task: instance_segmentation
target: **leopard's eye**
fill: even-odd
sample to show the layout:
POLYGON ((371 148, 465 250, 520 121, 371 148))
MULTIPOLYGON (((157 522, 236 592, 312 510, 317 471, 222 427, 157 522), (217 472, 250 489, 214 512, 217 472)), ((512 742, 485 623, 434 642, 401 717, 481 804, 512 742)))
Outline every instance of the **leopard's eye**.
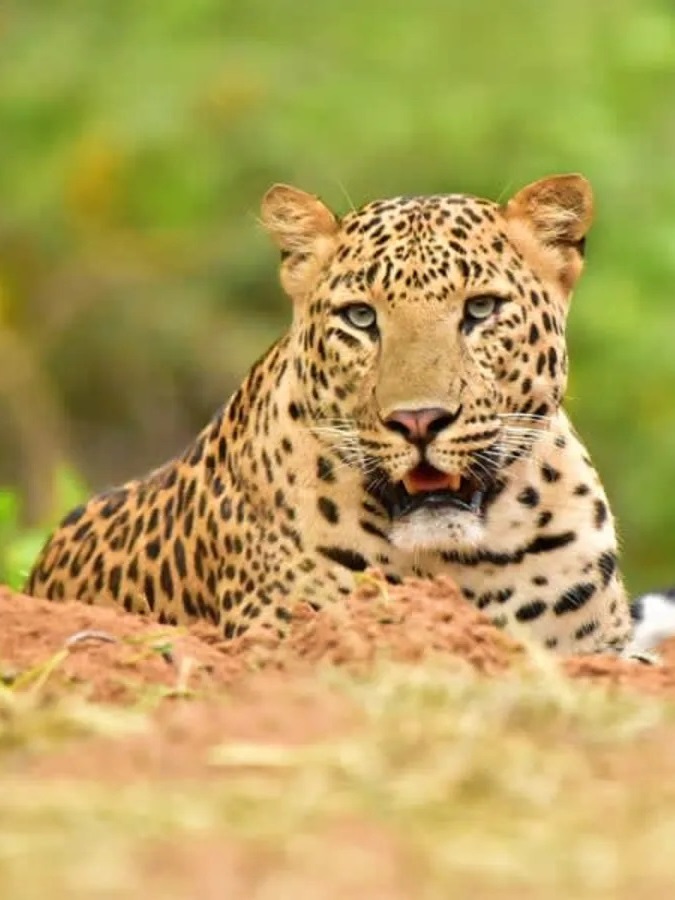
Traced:
POLYGON ((350 324, 357 329, 368 330, 373 329, 377 323, 377 316, 374 308, 368 304, 364 303, 355 303, 344 306, 340 310, 340 315, 350 324))
POLYGON ((489 318, 498 308, 501 300, 497 297, 489 295, 484 295, 468 298, 465 303, 464 312, 465 319, 480 321, 489 318))

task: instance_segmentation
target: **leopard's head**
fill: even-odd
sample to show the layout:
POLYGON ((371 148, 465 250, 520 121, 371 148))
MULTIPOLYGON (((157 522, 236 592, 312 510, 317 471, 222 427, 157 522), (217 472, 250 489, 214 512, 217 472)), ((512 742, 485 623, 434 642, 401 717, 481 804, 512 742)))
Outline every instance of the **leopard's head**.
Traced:
POLYGON ((548 177, 525 187, 504 204, 459 194, 377 200, 339 219, 316 197, 286 185, 272 186, 262 202, 262 220, 282 251, 281 283, 293 301, 294 315, 290 336, 293 372, 299 394, 298 418, 349 465, 359 469, 392 517, 392 541, 402 546, 424 549, 478 542, 484 509, 505 465, 527 451, 563 401, 567 372, 565 325, 571 291, 582 270, 584 241, 594 213, 591 186, 579 174, 548 177))

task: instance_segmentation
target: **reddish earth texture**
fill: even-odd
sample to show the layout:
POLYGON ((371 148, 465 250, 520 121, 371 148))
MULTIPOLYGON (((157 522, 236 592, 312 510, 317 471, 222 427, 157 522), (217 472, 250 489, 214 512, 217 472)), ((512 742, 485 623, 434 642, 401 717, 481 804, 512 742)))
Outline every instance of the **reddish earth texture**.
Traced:
MULTIPOLYGON (((399 587, 386 586, 375 576, 366 575, 357 593, 343 606, 319 613, 301 609, 287 639, 280 643, 271 633, 255 629, 237 640, 225 641, 206 624, 186 629, 161 626, 114 609, 92 607, 73 602, 55 605, 0 589, 0 676, 6 684, 38 684, 47 697, 73 689, 96 701, 122 705, 145 699, 153 710, 153 730, 116 740, 97 738, 67 742, 21 762, 16 771, 38 778, 72 777, 126 783, 137 779, 212 778, 218 775, 207 763, 209 749, 230 739, 291 744, 331 738, 358 727, 358 715, 341 692, 310 676, 325 663, 361 673, 382 657, 412 664, 431 657, 450 666, 466 665, 489 677, 497 677, 524 655, 524 650, 460 598, 450 581, 410 581, 399 587), (212 699, 227 689, 227 705, 212 699), (155 703, 162 695, 173 699, 155 703)), ((206 839, 189 847, 156 845, 144 857, 150 884, 158 870, 175 884, 184 882, 191 897, 249 896, 242 886, 258 864, 245 850, 237 850, 231 866, 224 845, 211 846, 206 839), (209 872, 215 865, 219 879, 216 893, 209 872), (235 881, 224 894, 224 873, 235 881)), ((675 644, 663 648, 664 666, 649 667, 602 657, 569 659, 562 664, 568 675, 651 694, 675 696, 675 644)), ((356 822, 357 842, 379 877, 365 892, 323 892, 305 896, 396 897, 415 896, 403 889, 398 866, 399 855, 373 826, 356 822)), ((351 864, 342 865, 338 839, 335 852, 335 886, 351 864)), ((302 873, 302 878, 321 879, 325 872, 302 873)))
MULTIPOLYGON (((467 665, 490 677, 504 671, 524 654, 522 647, 461 598, 450 581, 425 582, 413 580, 394 588, 366 575, 360 589, 342 606, 317 613, 301 608, 288 636, 283 642, 262 628, 227 642, 208 624, 179 628, 159 625, 116 609, 88 606, 76 602, 50 603, 0 589, 0 677, 8 684, 41 680, 46 695, 73 688, 94 701, 122 704, 169 698, 190 697, 190 703, 159 703, 154 711, 158 729, 152 734, 122 742, 90 741, 84 757, 76 744, 67 750, 39 757, 34 766, 41 772, 128 780, 149 774, 176 776, 208 773, 204 750, 227 739, 302 742, 326 738, 350 727, 355 716, 337 691, 333 695, 325 683, 313 685, 311 671, 325 663, 360 674, 381 657, 411 664, 431 657, 452 666, 467 665), (213 693, 227 689, 228 707, 212 703, 213 693)), ((569 658, 561 664, 568 675, 655 694, 675 694, 675 643, 663 648, 664 666, 653 667, 606 657, 569 658)))
MULTIPOLYGON (((169 692, 185 687, 197 693, 222 687, 245 694, 255 685, 264 683, 264 690, 278 692, 274 705, 279 710, 290 679, 325 663, 357 672, 365 672, 377 657, 411 664, 431 657, 455 665, 464 663, 489 676, 507 669, 524 651, 515 640, 492 626, 484 616, 461 598, 450 581, 439 577, 435 582, 411 580, 396 588, 383 584, 376 576, 365 576, 359 590, 343 605, 316 613, 307 607, 299 609, 289 636, 281 642, 267 630, 253 628, 243 637, 225 641, 212 627, 201 623, 189 628, 163 626, 113 608, 92 607, 75 602, 54 603, 33 599, 0 587, 0 677, 7 683, 26 677, 40 677, 41 668, 63 655, 48 676, 52 685, 79 685, 89 699, 122 704, 136 696, 141 688, 153 687, 169 692)), ((565 659, 562 666, 569 676, 600 681, 654 694, 675 694, 675 641, 660 648, 664 665, 652 667, 601 656, 565 659)), ((303 727, 312 728, 311 717, 303 715, 303 727)), ((250 715, 255 716, 255 704, 249 703, 250 715)))

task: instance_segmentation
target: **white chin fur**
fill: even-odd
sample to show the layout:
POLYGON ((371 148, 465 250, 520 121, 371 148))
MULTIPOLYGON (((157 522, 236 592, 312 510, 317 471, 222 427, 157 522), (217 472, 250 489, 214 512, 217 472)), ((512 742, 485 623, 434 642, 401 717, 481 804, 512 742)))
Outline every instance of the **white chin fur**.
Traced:
POLYGON ((484 530, 480 519, 472 513, 449 510, 442 512, 421 509, 398 521, 393 526, 390 535, 392 543, 399 549, 409 552, 455 550, 475 550, 482 540, 484 530))

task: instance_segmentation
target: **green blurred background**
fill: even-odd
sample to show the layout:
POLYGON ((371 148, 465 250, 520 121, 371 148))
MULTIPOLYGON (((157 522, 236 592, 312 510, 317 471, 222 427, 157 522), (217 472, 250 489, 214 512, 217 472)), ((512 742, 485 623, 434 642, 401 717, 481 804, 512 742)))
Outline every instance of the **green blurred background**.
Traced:
POLYGON ((553 172, 583 171, 595 184, 598 216, 589 244, 588 269, 577 292, 570 327, 572 370, 567 406, 596 459, 621 522, 626 573, 632 591, 675 580, 675 96, 675 7, 671 0, 479 0, 373 0, 305 3, 291 0, 21 0, 0 7, 0 484, 5 485, 4 551, 25 535, 24 525, 48 525, 75 494, 136 475, 176 453, 225 399, 253 361, 288 321, 289 309, 276 284, 277 255, 255 222, 260 196, 272 181, 288 181, 320 194, 337 210, 391 193, 463 191, 504 199, 526 182, 553 172))

